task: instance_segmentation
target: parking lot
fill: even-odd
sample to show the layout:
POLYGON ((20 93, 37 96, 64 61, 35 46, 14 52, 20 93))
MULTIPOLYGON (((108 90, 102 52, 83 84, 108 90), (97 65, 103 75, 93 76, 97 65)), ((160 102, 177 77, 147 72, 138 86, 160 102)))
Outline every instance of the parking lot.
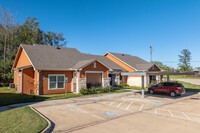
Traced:
POLYGON ((169 96, 161 95, 147 95, 143 100, 139 94, 133 93, 128 93, 128 94, 113 96, 112 95, 96 97, 76 98, 74 100, 61 102, 58 104, 53 103, 45 106, 39 104, 33 105, 35 108, 51 120, 55 125, 53 132, 77 132, 86 133, 93 132, 98 133, 102 132, 106 133, 115 132, 139 132, 146 133, 153 132, 157 133, 164 132, 169 133, 167 132, 185 133, 190 132, 195 133, 199 132, 200 128, 200 94, 190 95, 185 95, 185 97, 171 98, 169 96))

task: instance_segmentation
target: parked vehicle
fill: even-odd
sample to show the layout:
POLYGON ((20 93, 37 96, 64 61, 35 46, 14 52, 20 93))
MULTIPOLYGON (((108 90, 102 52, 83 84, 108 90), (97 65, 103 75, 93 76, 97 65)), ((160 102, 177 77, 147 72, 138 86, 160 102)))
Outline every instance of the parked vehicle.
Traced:
POLYGON ((151 86, 148 88, 148 92, 151 94, 158 93, 166 93, 170 95, 172 97, 180 96, 181 95, 185 93, 185 88, 183 84, 182 83, 174 82, 164 82, 160 83, 156 85, 151 86))

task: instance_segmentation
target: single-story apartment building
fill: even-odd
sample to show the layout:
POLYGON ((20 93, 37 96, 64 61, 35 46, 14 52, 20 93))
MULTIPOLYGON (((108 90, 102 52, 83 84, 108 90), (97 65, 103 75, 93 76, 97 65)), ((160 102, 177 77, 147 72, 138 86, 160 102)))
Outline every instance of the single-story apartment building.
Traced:
MULTIPOLYGON (((136 56, 128 55, 130 54, 123 54, 107 52, 105 55, 108 58, 119 65, 125 69, 129 72, 131 73, 134 72, 152 72, 157 73, 162 71, 156 64, 152 63, 150 63, 136 56)), ((142 86, 141 76, 139 75, 128 75, 121 78, 123 79, 122 82, 125 83, 126 83, 131 86, 142 86)), ((161 76, 163 75, 145 75, 144 78, 144 87, 151 83, 157 83, 161 81, 163 77, 161 76)))
MULTIPOLYGON (((43 94, 64 93, 66 89, 68 93, 71 92, 79 93, 79 90, 83 87, 91 88, 92 87, 98 87, 100 86, 105 87, 110 85, 114 86, 119 84, 122 82, 131 85, 141 86, 141 80, 136 76, 120 76, 121 72, 146 71, 162 71, 159 67, 152 63, 149 63, 143 60, 138 57, 125 54, 111 53, 107 53, 103 56, 97 55, 84 54, 80 52, 74 48, 58 47, 43 45, 29 45, 21 44, 15 59, 12 70, 14 71, 14 83, 17 89, 17 93, 30 94, 35 94, 39 95, 43 94)), ((160 80, 159 76, 152 76, 146 77, 146 84, 154 80, 160 80)))

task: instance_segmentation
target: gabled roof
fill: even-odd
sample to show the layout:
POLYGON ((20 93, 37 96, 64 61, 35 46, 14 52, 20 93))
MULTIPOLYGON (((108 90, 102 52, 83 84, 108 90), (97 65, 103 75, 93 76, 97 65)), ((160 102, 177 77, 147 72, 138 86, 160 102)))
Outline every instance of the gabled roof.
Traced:
POLYGON ((89 64, 90 64, 95 61, 96 61, 96 59, 93 59, 89 60, 82 60, 75 64, 72 68, 73 69, 77 69, 77 70, 82 68, 88 65, 89 64))
POLYGON ((22 47, 25 52, 32 63, 32 64, 36 70, 68 70, 79 69, 86 65, 95 60, 97 60, 104 65, 110 69, 115 70, 119 70, 126 71, 125 69, 103 56, 92 55, 84 54, 78 51, 77 49, 73 48, 60 47, 58 48, 53 46, 41 45, 36 45, 38 44, 33 45, 29 45, 21 44, 20 46, 22 47))
POLYGON ((27 45, 21 44, 22 48, 24 49, 32 63, 37 70, 70 70, 80 59, 81 54, 77 49, 73 48, 69 48, 61 47, 59 48, 51 46, 43 45, 27 45))
POLYGON ((102 64, 104 64, 108 67, 114 70, 116 70, 127 71, 127 70, 117 64, 106 57, 105 56, 97 55, 83 54, 82 57, 84 59, 94 59, 94 58, 99 60, 102 64))
POLYGON ((129 54, 125 54, 117 53, 108 52, 108 53, 105 54, 111 54, 109 55, 113 56, 118 59, 132 68, 137 71, 147 71, 156 64, 152 63, 150 63, 136 56, 133 56, 129 54))

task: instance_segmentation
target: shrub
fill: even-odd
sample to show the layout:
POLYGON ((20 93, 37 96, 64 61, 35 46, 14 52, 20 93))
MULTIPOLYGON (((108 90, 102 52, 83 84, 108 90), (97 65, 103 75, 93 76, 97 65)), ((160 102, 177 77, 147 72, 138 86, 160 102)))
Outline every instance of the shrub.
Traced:
POLYGON ((123 88, 127 86, 130 86, 126 83, 120 83, 119 87, 123 88))
POLYGON ((91 94, 103 93, 114 92, 114 88, 112 86, 108 86, 106 87, 102 88, 104 87, 92 88, 82 88, 80 89, 80 93, 84 95, 91 94))
POLYGON ((80 93, 84 95, 88 94, 88 92, 87 88, 81 88, 80 91, 80 93))

